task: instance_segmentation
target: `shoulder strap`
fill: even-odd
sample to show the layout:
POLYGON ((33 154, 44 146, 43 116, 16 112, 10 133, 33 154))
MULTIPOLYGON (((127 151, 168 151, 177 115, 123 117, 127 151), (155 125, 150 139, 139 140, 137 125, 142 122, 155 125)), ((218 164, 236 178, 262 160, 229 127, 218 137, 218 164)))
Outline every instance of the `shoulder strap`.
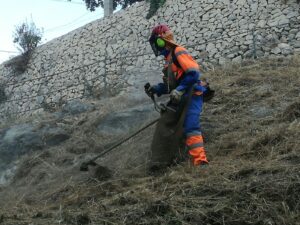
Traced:
POLYGON ((176 46, 172 51, 171 55, 172 57, 172 61, 178 68, 182 68, 181 67, 179 63, 175 54, 176 46))
MULTIPOLYGON (((173 54, 175 56, 175 52, 175 48, 174 48, 171 53, 171 57, 169 62, 167 71, 168 87, 168 92, 172 91, 177 86, 177 82, 175 76, 175 75, 172 70, 172 63, 176 63, 172 60, 174 60, 173 54)), ((177 62, 176 56, 175 58, 177 62)))

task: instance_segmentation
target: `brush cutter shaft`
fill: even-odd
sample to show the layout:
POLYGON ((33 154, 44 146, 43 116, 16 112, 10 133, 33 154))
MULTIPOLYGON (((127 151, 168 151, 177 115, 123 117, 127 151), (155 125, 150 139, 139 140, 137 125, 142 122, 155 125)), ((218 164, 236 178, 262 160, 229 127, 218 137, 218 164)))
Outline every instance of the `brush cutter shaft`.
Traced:
POLYGON ((157 122, 160 119, 158 118, 154 120, 146 125, 135 132, 133 133, 129 136, 120 140, 116 143, 107 149, 101 152, 101 153, 90 160, 82 163, 80 167, 80 170, 83 171, 87 171, 89 165, 96 165, 95 160, 96 160, 101 157, 110 152, 116 148, 121 145, 125 142, 132 138, 141 132, 157 122))

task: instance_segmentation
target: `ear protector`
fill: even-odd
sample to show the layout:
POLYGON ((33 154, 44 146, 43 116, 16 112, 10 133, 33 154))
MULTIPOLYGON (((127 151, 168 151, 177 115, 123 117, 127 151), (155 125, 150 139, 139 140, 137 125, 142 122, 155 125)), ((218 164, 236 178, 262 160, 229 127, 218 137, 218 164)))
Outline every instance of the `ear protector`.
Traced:
POLYGON ((164 48, 166 44, 165 40, 163 40, 163 39, 158 37, 156 40, 156 45, 160 48, 164 48))

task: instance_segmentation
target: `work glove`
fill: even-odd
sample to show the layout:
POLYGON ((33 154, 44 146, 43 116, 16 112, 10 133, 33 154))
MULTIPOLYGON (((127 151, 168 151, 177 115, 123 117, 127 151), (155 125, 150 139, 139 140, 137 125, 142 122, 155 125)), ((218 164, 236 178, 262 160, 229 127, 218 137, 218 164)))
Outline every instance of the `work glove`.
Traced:
POLYGON ((151 98, 153 98, 155 93, 154 87, 150 85, 149 81, 148 84, 147 82, 144 86, 145 93, 151 98))
POLYGON ((202 80, 201 81, 201 86, 205 87, 205 91, 203 93, 203 100, 204 102, 208 102, 214 97, 215 91, 210 88, 209 84, 206 79, 202 80))
POLYGON ((209 86, 209 82, 208 84, 207 79, 206 80, 205 78, 201 80, 200 85, 204 87, 205 87, 209 86))
POLYGON ((179 91, 175 89, 171 91, 170 96, 171 101, 175 103, 179 103, 183 94, 184 94, 184 91, 179 91))

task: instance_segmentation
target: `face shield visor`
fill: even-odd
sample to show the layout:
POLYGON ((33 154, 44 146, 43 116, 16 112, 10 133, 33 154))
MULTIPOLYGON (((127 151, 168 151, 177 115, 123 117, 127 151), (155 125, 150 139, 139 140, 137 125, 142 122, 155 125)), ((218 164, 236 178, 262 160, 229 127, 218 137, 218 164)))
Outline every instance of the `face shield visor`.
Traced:
POLYGON ((156 57, 162 54, 162 51, 165 49, 163 48, 158 46, 156 42, 157 38, 157 36, 155 35, 151 35, 151 36, 149 40, 150 45, 156 57))

